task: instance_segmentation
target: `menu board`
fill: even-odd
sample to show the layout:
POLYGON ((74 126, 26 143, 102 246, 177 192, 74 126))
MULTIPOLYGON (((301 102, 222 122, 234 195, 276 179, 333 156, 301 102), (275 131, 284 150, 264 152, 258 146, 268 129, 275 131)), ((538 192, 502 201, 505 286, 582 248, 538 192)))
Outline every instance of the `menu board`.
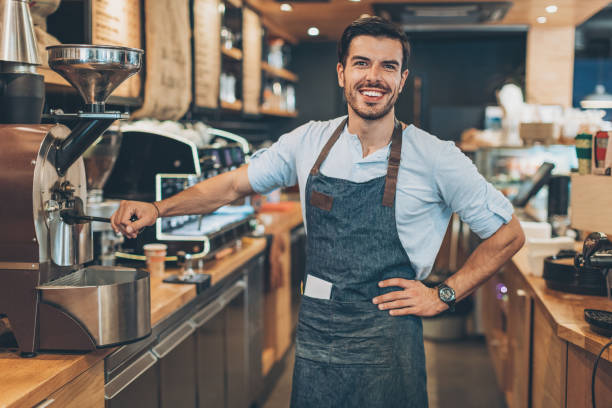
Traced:
POLYGON ((259 110, 261 87, 261 70, 262 48, 262 29, 259 15, 248 7, 243 8, 243 48, 244 52, 243 63, 243 104, 245 113, 257 114, 259 110))
MULTIPOLYGON (((101 45, 111 45, 142 49, 141 32, 141 0, 91 0, 92 14, 92 44, 101 45)), ((114 96, 135 97, 140 96, 141 82, 140 74, 137 74, 126 81, 113 92, 114 96)))
POLYGON ((200 107, 213 108, 218 108, 219 88, 219 80, 221 73, 221 55, 220 46, 221 16, 219 10, 219 0, 194 0, 193 5, 194 27, 194 74, 195 105, 200 107))

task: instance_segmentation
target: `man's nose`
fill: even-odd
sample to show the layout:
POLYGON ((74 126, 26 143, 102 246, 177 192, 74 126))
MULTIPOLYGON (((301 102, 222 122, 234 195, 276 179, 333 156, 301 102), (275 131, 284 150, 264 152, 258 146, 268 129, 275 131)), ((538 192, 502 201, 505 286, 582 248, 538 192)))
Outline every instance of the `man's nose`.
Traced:
POLYGON ((367 78, 371 80, 376 80, 380 78, 381 78, 381 74, 382 72, 381 67, 377 64, 372 64, 368 70, 367 74, 367 78))

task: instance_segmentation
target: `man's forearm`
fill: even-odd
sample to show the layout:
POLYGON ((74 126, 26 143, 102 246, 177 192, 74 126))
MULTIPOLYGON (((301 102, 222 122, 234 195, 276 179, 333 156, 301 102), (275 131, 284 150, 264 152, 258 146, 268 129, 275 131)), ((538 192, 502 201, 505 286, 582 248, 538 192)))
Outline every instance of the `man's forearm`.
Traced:
POLYGON ((159 210, 160 216, 171 216, 189 214, 204 214, 209 213, 224 205, 228 204, 253 192, 248 180, 248 164, 238 169, 214 177, 203 181, 182 192, 162 201, 155 203, 159 210))
POLYGON ((502 226, 494 235, 483 241, 469 257, 462 268, 449 278, 446 282, 449 286, 455 290, 456 299, 460 300, 466 297, 491 276, 521 248, 525 240, 519 221, 513 216, 512 220, 507 224, 502 226))

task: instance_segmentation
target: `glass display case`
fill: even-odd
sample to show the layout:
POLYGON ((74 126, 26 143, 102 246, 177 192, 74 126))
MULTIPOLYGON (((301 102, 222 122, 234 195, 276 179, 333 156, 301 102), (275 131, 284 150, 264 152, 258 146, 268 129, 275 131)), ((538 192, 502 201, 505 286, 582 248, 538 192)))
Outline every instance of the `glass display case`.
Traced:
MULTIPOLYGON (((527 147, 499 147, 481 148, 469 154, 482 175, 511 200, 517 195, 522 186, 534 176, 538 168, 546 162, 556 165, 552 171, 552 176, 569 175, 573 169, 577 169, 578 164, 574 145, 536 145, 527 147)), ((548 197, 548 186, 544 186, 529 202, 527 208, 529 213, 535 218, 541 220, 547 220, 549 202, 548 197)))

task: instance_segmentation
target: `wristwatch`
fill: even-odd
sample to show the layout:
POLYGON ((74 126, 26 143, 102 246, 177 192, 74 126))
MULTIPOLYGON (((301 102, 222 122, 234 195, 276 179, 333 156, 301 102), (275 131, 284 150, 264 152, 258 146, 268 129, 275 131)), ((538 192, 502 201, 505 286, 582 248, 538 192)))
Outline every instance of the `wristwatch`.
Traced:
POLYGON ((454 313, 455 309, 455 303, 456 299, 455 292, 452 288, 444 283, 441 283, 437 286, 439 298, 445 303, 449 306, 449 311, 454 313))

